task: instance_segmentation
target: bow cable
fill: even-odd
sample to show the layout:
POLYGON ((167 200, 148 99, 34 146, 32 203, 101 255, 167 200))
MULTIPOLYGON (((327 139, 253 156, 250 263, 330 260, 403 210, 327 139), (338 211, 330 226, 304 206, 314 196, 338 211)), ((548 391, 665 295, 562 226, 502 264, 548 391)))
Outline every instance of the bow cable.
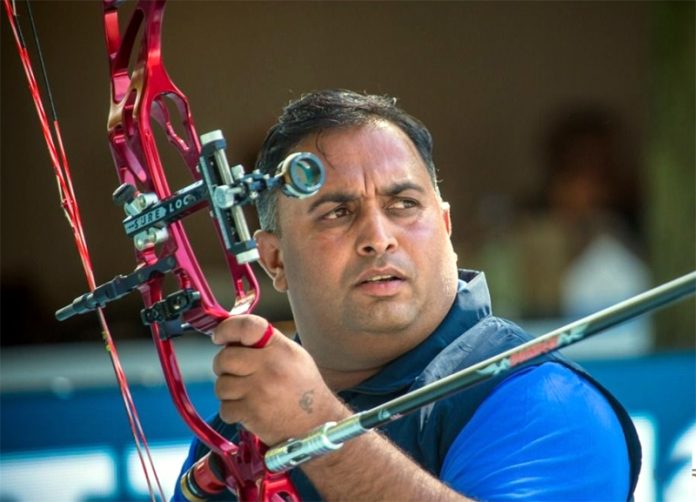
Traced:
MULTIPOLYGON (((26 43, 20 27, 19 17, 14 0, 3 0, 5 8, 40 124, 56 179, 62 207, 75 241, 89 288, 92 292, 96 287, 93 268, 73 187, 69 164, 63 143, 62 136, 35 23, 29 1, 26 2, 29 19, 51 112, 51 121, 47 116, 42 95, 36 79, 26 43)), ((152 501, 166 500, 152 457, 115 344, 102 309, 98 308, 97 312, 106 350, 109 355, 123 401, 134 442, 152 501), (157 488, 156 493, 151 476, 157 488)))

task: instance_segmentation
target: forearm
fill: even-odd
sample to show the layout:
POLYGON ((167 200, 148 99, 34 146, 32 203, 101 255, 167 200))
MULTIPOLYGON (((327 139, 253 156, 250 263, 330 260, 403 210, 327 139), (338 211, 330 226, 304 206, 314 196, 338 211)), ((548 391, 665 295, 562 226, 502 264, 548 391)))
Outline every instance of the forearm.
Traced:
POLYGON ((356 500, 388 501, 395 500, 404 501, 411 500, 416 501, 431 500, 460 502, 470 500, 450 488, 421 468, 400 450, 377 432, 372 431, 358 438, 349 441, 338 451, 306 463, 302 468, 325 501, 356 500))

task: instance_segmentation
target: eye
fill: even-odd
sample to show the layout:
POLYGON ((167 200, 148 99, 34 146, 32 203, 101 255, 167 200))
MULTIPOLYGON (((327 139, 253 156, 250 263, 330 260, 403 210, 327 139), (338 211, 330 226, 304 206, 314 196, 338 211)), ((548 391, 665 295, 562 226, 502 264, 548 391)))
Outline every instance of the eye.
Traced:
POLYGON ((388 209, 393 210, 405 210, 414 208, 420 206, 419 202, 413 199, 407 198, 404 198, 396 200, 390 204, 388 209))
POLYGON ((322 219, 327 220, 335 220, 350 215, 349 209, 345 206, 339 206, 326 213, 322 217, 322 219))

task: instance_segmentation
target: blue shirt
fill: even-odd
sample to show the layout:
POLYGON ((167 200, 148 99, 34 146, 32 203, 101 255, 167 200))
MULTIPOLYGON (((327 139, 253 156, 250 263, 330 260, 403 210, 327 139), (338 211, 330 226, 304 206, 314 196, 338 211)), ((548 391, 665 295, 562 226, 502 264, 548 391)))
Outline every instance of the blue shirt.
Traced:
POLYGON ((629 460, 620 422, 607 400, 585 379, 558 363, 549 362, 537 367, 528 368, 516 373, 497 386, 479 407, 448 450, 439 477, 454 489, 476 499, 503 501, 532 500, 536 501, 611 500, 627 500, 629 479, 629 460))

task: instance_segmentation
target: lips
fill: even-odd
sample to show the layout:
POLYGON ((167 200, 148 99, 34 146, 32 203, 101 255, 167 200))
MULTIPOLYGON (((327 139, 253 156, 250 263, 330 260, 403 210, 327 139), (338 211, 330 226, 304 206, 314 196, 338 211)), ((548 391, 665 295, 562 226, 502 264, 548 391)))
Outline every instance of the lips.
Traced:
POLYGON ((392 281, 405 281, 405 275, 396 269, 392 268, 383 268, 381 269, 371 269, 362 273, 358 278, 356 285, 385 283, 392 281))
POLYGON ((397 295, 403 291, 406 280, 400 276, 395 274, 387 274, 382 273, 371 275, 359 282, 354 288, 362 294, 375 298, 390 298, 397 295))
POLYGON ((400 279, 392 275, 379 275, 366 280, 362 282, 364 283, 377 282, 381 282, 389 280, 398 280, 400 279))

